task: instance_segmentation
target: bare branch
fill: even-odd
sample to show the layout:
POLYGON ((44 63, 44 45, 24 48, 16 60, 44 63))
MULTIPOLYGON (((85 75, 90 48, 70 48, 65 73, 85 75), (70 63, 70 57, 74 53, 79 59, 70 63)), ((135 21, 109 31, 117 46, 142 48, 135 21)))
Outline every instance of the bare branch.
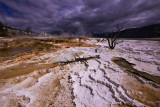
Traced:
POLYGON ((123 27, 121 27, 117 24, 116 26, 115 24, 115 28, 118 30, 114 33, 110 34, 111 35, 110 39, 107 33, 106 35, 106 39, 108 40, 108 44, 110 49, 114 49, 116 45, 117 38, 119 35, 122 28, 123 27))

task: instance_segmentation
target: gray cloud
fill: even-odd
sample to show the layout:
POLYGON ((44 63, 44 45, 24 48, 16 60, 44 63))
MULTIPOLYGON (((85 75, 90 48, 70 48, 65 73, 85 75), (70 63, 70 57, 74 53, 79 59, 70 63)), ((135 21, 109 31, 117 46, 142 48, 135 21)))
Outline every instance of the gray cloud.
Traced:
POLYGON ((155 1, 147 0, 95 0, 40 0, 0 0, 0 4, 8 7, 0 7, 0 20, 4 22, 13 27, 19 28, 24 30, 26 26, 30 25, 34 31, 38 31, 38 32, 42 31, 51 32, 55 30, 58 30, 72 32, 95 32, 108 31, 112 30, 114 25, 118 24, 124 28, 137 27, 138 27, 151 24, 160 23, 160 14, 159 9, 160 11, 160 1, 158 0, 155 1))

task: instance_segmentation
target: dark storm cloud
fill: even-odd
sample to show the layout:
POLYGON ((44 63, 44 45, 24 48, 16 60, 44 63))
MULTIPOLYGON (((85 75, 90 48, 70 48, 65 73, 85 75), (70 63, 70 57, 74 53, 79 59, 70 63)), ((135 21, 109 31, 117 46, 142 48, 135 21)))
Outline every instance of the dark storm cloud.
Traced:
POLYGON ((25 27, 29 25, 31 26, 33 30, 38 31, 45 31, 50 32, 56 30, 76 32, 95 32, 108 31, 112 30, 114 25, 117 24, 121 25, 124 28, 134 27, 138 27, 142 26, 156 23, 160 23, 160 1, 158 0, 153 1, 149 0, 0 0, 0 20, 5 23, 13 27, 25 29, 25 27))

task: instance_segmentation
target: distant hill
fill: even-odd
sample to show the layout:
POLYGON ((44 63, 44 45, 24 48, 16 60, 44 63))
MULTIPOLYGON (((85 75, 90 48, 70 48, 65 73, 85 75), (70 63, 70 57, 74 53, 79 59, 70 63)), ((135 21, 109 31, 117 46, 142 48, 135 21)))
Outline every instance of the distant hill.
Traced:
MULTIPOLYGON (((160 24, 153 24, 155 25, 151 25, 138 28, 132 28, 124 30, 120 32, 119 38, 155 38, 160 37, 160 24)), ((105 37, 105 33, 95 33, 97 34, 93 34, 93 37, 105 37)), ((113 34, 112 32, 111 34, 113 34)))
MULTIPOLYGON (((6 26, 4 26, 4 30, 5 28, 6 30, 5 34, 7 34, 3 36, 6 37, 18 37, 31 36, 31 37, 34 36, 32 37, 38 36, 42 37, 51 36, 51 34, 43 32, 38 33, 34 32, 29 32, 29 34, 26 34, 28 33, 24 30, 14 28, 6 26)), ((2 32, 1 30, 0 32, 2 32)), ((1 36, 1 35, 0 34, 0 36, 1 36)))
POLYGON ((27 33, 23 30, 18 29, 9 27, 5 27, 7 28, 7 37, 14 37, 19 36, 17 37, 21 36, 19 37, 27 36, 27 33))

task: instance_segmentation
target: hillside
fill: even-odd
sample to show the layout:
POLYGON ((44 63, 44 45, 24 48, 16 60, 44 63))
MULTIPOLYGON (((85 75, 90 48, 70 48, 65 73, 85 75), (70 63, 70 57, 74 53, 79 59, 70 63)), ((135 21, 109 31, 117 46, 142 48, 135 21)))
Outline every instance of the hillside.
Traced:
MULTIPOLYGON (((138 28, 132 28, 124 30, 120 32, 119 38, 155 38, 160 37, 160 24, 153 24, 155 25, 151 25, 138 28)), ((95 37, 105 37, 105 34, 103 33, 97 33, 92 35, 95 37)), ((111 34, 113 34, 112 32, 111 34)))
POLYGON ((14 28, 7 26, 2 26, 2 28, 0 30, 0 37, 27 37, 25 36, 35 37, 39 36, 42 37, 51 36, 51 34, 44 32, 40 32, 38 33, 34 32, 30 32, 27 34, 28 33, 24 30, 14 28))

